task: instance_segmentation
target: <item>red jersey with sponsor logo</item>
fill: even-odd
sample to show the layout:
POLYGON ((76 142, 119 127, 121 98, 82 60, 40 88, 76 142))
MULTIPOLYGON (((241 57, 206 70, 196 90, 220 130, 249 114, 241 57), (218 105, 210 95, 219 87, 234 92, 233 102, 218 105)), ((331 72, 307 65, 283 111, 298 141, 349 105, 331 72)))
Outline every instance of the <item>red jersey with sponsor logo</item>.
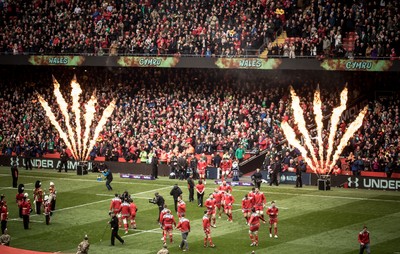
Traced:
POLYGON ((120 198, 118 197, 116 197, 112 199, 110 204, 110 208, 109 210, 114 212, 115 213, 119 212, 120 210, 120 209, 122 202, 120 198))
POLYGON ((251 209, 253 205, 252 203, 252 199, 248 198, 243 198, 242 201, 242 209, 245 210, 249 210, 251 209))
POLYGON ((211 226, 209 217, 206 215, 204 215, 202 220, 203 224, 203 229, 207 229, 211 227, 209 226, 211 226))
POLYGON ((137 209, 137 208, 136 204, 132 202, 132 203, 129 204, 130 210, 130 214, 132 215, 136 215, 137 209))
POLYGON ((186 203, 182 200, 178 202, 177 211, 179 214, 187 213, 186 212, 186 203))
POLYGON ((264 193, 260 192, 254 194, 254 205, 259 206, 261 206, 265 204, 266 203, 266 199, 264 193))
POLYGON ((250 228, 257 227, 257 229, 260 225, 260 215, 257 213, 252 213, 248 222, 248 223, 250 227, 250 228))
POLYGON ((271 219, 276 219, 278 215, 279 209, 276 207, 270 207, 267 209, 267 213, 271 219))
POLYGON ((177 228, 183 233, 191 231, 190 230, 190 221, 186 218, 182 217, 179 221, 178 226, 177 224, 177 228))
POLYGON ((360 244, 366 244, 370 243, 369 231, 361 231, 358 236, 358 240, 360 244))
POLYGON ((176 223, 173 215, 171 214, 165 214, 162 219, 162 220, 161 224, 165 227, 172 228, 172 225, 176 226, 176 223))
POLYGON ((126 217, 130 216, 131 212, 130 214, 130 207, 129 203, 125 202, 123 202, 120 207, 119 213, 120 211, 121 215, 126 217))
POLYGON ((234 198, 232 194, 228 193, 227 192, 224 196, 224 199, 225 205, 230 206, 234 203, 234 198))
POLYGON ((220 192, 214 192, 213 195, 214 201, 215 199, 215 204, 221 204, 222 196, 223 195, 222 192, 218 191, 220 192))
POLYGON ((232 187, 230 185, 224 184, 226 185, 222 184, 221 184, 218 189, 221 191, 226 192, 229 190, 231 193, 232 191, 232 187))
POLYGON ((196 186, 196 190, 198 193, 202 193, 203 192, 205 188, 204 184, 197 184, 196 186))
POLYGON ((214 210, 215 208, 216 203, 214 198, 210 199, 212 198, 208 198, 205 203, 205 207, 206 206, 208 210, 214 210))
POLYGON ((168 214, 166 213, 171 211, 167 208, 165 208, 160 212, 160 216, 159 220, 161 224, 163 218, 165 214, 168 214))
POLYGON ((205 161, 199 161, 197 165, 198 170, 201 171, 205 171, 207 166, 207 162, 205 161))
POLYGON ((224 160, 222 161, 220 166, 223 171, 227 171, 231 169, 232 167, 232 163, 228 160, 224 160))

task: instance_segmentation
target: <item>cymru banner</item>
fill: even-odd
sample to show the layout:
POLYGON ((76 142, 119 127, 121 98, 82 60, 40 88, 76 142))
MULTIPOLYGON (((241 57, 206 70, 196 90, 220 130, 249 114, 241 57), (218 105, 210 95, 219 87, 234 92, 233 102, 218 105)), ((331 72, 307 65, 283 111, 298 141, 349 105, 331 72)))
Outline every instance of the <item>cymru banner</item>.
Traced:
POLYGON ((374 71, 376 72, 387 71, 392 67, 393 63, 392 61, 384 60, 363 60, 359 59, 355 60, 347 59, 330 59, 328 60, 324 60, 321 65, 322 68, 326 70, 339 71, 374 71))
POLYGON ((215 64, 218 68, 225 69, 252 69, 269 70, 278 69, 283 60, 279 59, 271 59, 249 58, 218 58, 215 63, 215 64))
POLYGON ((167 68, 171 68, 175 67, 178 63, 180 58, 178 57, 119 57, 118 61, 117 62, 119 66, 126 67, 152 67, 167 68))

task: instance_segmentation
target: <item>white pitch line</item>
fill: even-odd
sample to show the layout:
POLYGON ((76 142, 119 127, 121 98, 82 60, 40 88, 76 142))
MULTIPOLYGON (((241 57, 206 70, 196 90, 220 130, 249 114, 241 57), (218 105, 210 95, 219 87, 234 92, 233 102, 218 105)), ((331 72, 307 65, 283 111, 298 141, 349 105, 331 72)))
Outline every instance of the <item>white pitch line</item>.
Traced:
MULTIPOLYGON (((365 198, 357 197, 336 196, 321 195, 311 194, 301 194, 297 193, 279 192, 273 192, 263 191, 263 193, 270 194, 282 195, 301 196, 314 197, 327 198, 331 198, 336 199, 334 198, 341 199, 357 200, 364 201, 374 201, 391 202, 400 203, 400 200, 386 199, 365 198)), ((235 190, 233 191, 244 192, 248 192, 248 190, 235 190)))
MULTIPOLYGON (((101 200, 89 203, 87 203, 79 205, 68 207, 63 208, 55 210, 55 213, 57 213, 61 211, 64 211, 73 209, 87 206, 104 202, 109 201, 111 200, 109 199, 104 199, 106 200, 101 200)), ((166 187, 165 187, 152 190, 151 191, 156 191, 167 188, 170 188, 170 186, 166 187)), ((149 191, 144 191, 146 192, 142 192, 136 193, 137 195, 145 193, 148 193, 149 191)), ((36 214, 34 214, 30 216, 32 217, 38 215, 36 214)), ((12 220, 14 219, 9 219, 12 220)))
MULTIPOLYGON (((0 189, 0 190, 11 189, 16 189, 18 188, 10 187, 3 187, 1 188, 0 189)), ((29 185, 33 185, 33 183, 28 183, 24 184, 24 186, 29 185)))
MULTIPOLYGON (((52 179, 56 179, 73 181, 90 182, 97 182, 96 179, 91 180, 89 179, 80 179, 74 178, 58 177, 40 176, 35 176, 25 175, 20 177, 31 178, 52 179)), ((138 182, 126 182, 112 181, 112 183, 122 184, 145 185, 161 186, 165 186, 165 184, 150 183, 138 182)), ((0 174, 0 176, 4 176, 7 174, 0 174)), ((97 183, 106 183, 103 181, 99 182, 97 183)))
MULTIPOLYGON (((9 221, 18 221, 22 222, 23 220, 20 218, 12 218, 14 219, 9 219, 9 221)), ((31 220, 30 218, 29 222, 39 223, 43 223, 46 221, 31 220)), ((32 214, 31 217, 33 216, 32 214)))

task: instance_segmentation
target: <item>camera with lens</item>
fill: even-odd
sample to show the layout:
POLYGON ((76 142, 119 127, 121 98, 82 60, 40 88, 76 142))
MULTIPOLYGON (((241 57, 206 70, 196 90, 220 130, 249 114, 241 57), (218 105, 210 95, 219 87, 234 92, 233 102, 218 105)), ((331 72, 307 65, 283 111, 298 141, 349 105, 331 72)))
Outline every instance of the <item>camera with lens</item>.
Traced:
POLYGON ((156 204, 156 202, 155 198, 151 199, 148 199, 148 202, 154 204, 156 204))

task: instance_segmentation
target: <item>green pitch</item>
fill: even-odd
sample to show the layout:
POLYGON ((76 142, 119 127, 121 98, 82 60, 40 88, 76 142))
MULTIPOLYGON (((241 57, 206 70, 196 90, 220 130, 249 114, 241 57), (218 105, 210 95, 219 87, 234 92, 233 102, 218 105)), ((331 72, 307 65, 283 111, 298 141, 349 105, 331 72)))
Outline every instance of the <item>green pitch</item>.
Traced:
MULTIPOLYGON (((108 253, 156 253, 162 247, 161 232, 156 221, 158 210, 155 205, 147 203, 156 191, 163 195, 171 209, 174 203, 169 193, 173 183, 178 183, 184 192, 184 199, 187 204, 187 216, 191 221, 192 230, 189 236, 189 253, 251 253, 252 249, 257 253, 308 253, 343 254, 358 253, 357 235, 364 224, 368 226, 371 234, 371 248, 373 253, 392 253, 400 252, 400 193, 366 190, 335 189, 325 192, 316 190, 316 187, 306 187, 302 189, 296 189, 288 185, 276 187, 262 186, 268 201, 275 200, 280 209, 279 222, 279 239, 269 238, 267 224, 262 224, 260 230, 260 243, 258 247, 250 247, 250 240, 248 236, 248 229, 242 216, 239 205, 244 194, 249 191, 249 187, 233 187, 233 193, 236 200, 234 208, 233 223, 226 222, 226 215, 217 220, 217 228, 212 228, 213 241, 217 248, 203 248, 203 234, 201 220, 204 209, 188 201, 188 194, 186 182, 164 178, 154 181, 142 181, 122 179, 115 173, 113 184, 114 192, 108 192, 104 182, 96 182, 97 173, 84 176, 77 176, 72 173, 58 173, 54 171, 40 170, 27 171, 20 169, 19 183, 24 183, 31 199, 35 180, 41 180, 43 188, 47 191, 50 181, 54 182, 58 191, 57 200, 57 209, 49 226, 45 225, 44 216, 31 215, 31 230, 24 230, 22 223, 18 217, 15 201, 16 189, 11 189, 10 168, 0 168, 0 192, 5 194, 10 211, 8 224, 9 232, 12 237, 11 246, 19 248, 52 252, 75 253, 76 247, 86 233, 91 244, 90 253, 108 253), (120 234, 125 240, 125 246, 116 241, 116 246, 110 246, 110 230, 107 224, 110 199, 115 192, 121 193, 126 190, 132 194, 138 207, 137 222, 137 230, 130 230, 126 236, 121 229, 120 234), (105 229, 106 231, 103 240, 99 241, 105 229)), ((175 243, 169 245, 170 253, 179 253, 180 233, 175 229, 174 234, 175 243)), ((206 194, 210 193, 217 186, 208 180, 206 187, 206 194)))

